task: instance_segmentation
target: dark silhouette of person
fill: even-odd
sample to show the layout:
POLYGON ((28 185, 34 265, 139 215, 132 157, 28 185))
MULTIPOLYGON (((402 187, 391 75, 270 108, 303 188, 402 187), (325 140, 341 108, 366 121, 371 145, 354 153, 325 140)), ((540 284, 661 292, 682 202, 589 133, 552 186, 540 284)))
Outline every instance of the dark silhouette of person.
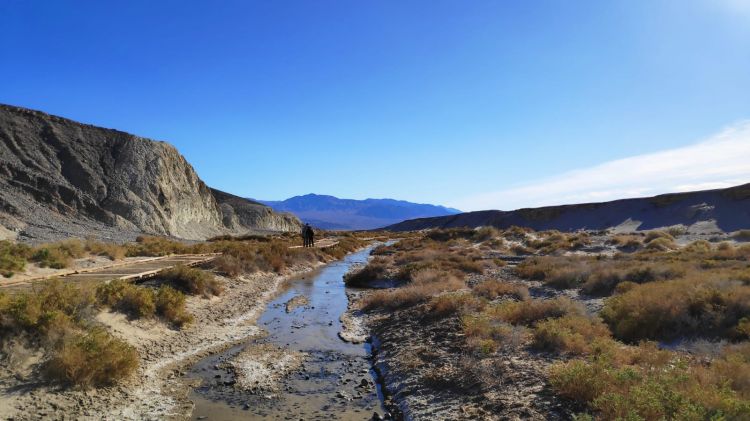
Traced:
POLYGON ((309 243, 309 247, 314 247, 314 230, 308 224, 308 233, 309 237, 308 241, 309 243))
POLYGON ((307 247, 308 246, 309 236, 309 225, 307 224, 302 227, 301 234, 303 241, 303 247, 307 247))

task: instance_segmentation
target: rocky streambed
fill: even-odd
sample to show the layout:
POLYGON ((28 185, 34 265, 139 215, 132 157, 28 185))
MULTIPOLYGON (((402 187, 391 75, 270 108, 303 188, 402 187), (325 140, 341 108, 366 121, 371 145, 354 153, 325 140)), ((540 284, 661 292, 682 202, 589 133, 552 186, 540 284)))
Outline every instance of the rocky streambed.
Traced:
POLYGON ((195 406, 192 419, 246 419, 363 420, 387 415, 382 403, 382 394, 371 366, 369 344, 356 341, 343 341, 349 336, 341 334, 348 330, 345 314, 348 302, 343 276, 352 266, 365 263, 372 249, 368 248, 349 255, 318 270, 288 281, 284 292, 268 304, 256 323, 264 332, 225 351, 200 359, 186 375, 195 386, 189 397, 195 406))

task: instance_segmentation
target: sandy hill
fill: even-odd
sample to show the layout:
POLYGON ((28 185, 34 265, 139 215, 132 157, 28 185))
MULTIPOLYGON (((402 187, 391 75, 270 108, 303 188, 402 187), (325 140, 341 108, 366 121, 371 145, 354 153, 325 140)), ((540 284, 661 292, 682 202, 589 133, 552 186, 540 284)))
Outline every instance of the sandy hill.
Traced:
POLYGON ((109 129, 83 124, 37 111, 0 104, 0 237, 16 237, 21 240, 43 241, 72 236, 90 236, 121 240, 130 239, 142 233, 198 240, 221 234, 239 234, 262 231, 298 231, 300 221, 291 215, 277 213, 266 206, 211 189, 200 179, 192 167, 172 145, 109 129))
POLYGON ((465 227, 494 226, 500 228, 506 228, 513 225, 530 227, 539 230, 554 229, 565 231, 584 229, 598 230, 612 228, 622 232, 653 229, 677 225, 687 226, 690 233, 728 232, 750 228, 750 183, 740 186, 724 189, 668 194, 644 198, 625 199, 607 202, 554 206, 506 211, 491 210, 463 213, 451 216, 415 219, 392 225, 386 228, 396 231, 415 230, 438 227, 465 227))

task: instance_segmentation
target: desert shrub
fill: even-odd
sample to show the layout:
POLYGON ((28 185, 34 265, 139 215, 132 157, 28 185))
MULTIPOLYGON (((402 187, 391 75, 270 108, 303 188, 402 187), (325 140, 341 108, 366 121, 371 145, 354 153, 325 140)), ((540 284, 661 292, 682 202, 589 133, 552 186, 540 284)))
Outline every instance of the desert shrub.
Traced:
POLYGON ((634 251, 642 247, 643 244, 641 236, 630 234, 621 234, 610 237, 607 241, 607 243, 613 245, 618 248, 622 250, 630 251, 634 251))
POLYGON ((584 310, 580 305, 565 297, 560 297, 552 299, 536 299, 517 302, 513 301, 507 301, 487 307, 485 311, 493 317, 515 325, 518 324, 530 326, 544 319, 560 317, 569 314, 584 314, 584 310))
POLYGON ((490 279, 491 280, 486 280, 474 286, 472 290, 477 295, 492 300, 498 297, 505 296, 513 297, 518 300, 525 300, 529 298, 529 292, 527 287, 521 284, 490 279))
POLYGON ((558 394, 589 405, 601 419, 631 419, 654 420, 672 419, 689 420, 720 419, 745 419, 750 413, 750 402, 744 391, 735 387, 720 374, 720 366, 725 359, 713 362, 708 367, 693 363, 675 353, 660 351, 655 352, 658 358, 647 357, 654 353, 651 348, 633 351, 635 358, 629 361, 621 362, 600 355, 587 360, 575 360, 554 364, 550 370, 550 383, 558 394), (663 358, 664 353, 670 358, 663 358))
POLYGON ((462 239, 473 240, 479 237, 486 239, 492 237, 492 231, 485 230, 481 232, 472 228, 462 227, 464 228, 436 229, 431 230, 424 236, 428 239, 441 242, 445 242, 457 239, 462 239))
POLYGON ((344 277, 344 281, 347 286, 364 286, 373 281, 386 279, 387 275, 387 267, 382 261, 374 260, 369 263, 363 268, 357 271, 347 273, 344 277))
POLYGON ((172 323, 177 327, 181 327, 192 322, 194 318, 186 311, 185 304, 186 299, 184 294, 168 286, 163 285, 158 290, 156 294, 155 303, 156 312, 166 320, 172 323))
POLYGON ((28 259, 31 255, 31 248, 26 245, 5 240, 0 241, 0 275, 7 277, 11 277, 15 272, 24 271, 28 259))
POLYGON ((121 280, 114 280, 105 284, 101 284, 97 288, 96 294, 98 301, 114 310, 121 312, 133 318, 144 318, 153 317, 156 311, 155 296, 154 292, 149 288, 137 286, 127 281, 121 280))
POLYGON ((534 254, 534 250, 521 244, 514 244, 509 249, 512 253, 514 255, 518 256, 522 256, 534 254))
POLYGON ((634 282, 630 281, 625 281, 618 283, 614 291, 615 294, 622 294, 627 292, 638 286, 638 284, 634 282))
POLYGON ((242 261, 238 258, 234 256, 230 255, 221 255, 212 261, 213 268, 219 272, 227 276, 231 277, 235 277, 239 275, 245 271, 245 266, 242 261))
POLYGON ((705 240, 696 240, 685 246, 683 250, 687 252, 702 253, 707 253, 711 251, 711 243, 705 240))
POLYGON ((213 274, 199 269, 179 265, 159 273, 160 277, 169 282, 179 290, 194 295, 202 295, 205 297, 209 297, 213 295, 220 295, 223 291, 223 287, 213 274))
POLYGON ((45 366, 44 372, 47 378, 66 384, 83 387, 112 385, 117 381, 132 374, 138 366, 138 355, 134 348, 123 341, 113 337, 101 328, 94 328, 84 333, 73 334, 66 338, 60 348, 54 351, 45 366))
POLYGON ((125 246, 120 245, 113 243, 109 243, 99 242, 92 239, 87 239, 85 245, 85 250, 94 255, 105 256, 112 260, 121 260, 126 256, 127 250, 125 246))
POLYGON ((96 303, 94 293, 88 289, 78 288, 70 284, 66 284, 58 280, 52 280, 34 286, 33 290, 29 292, 19 292, 0 301, 0 330, 11 333, 25 332, 34 336, 59 336, 55 329, 64 325, 80 322, 92 314, 96 303))
POLYGON ((464 287, 465 283, 456 276, 432 270, 425 270, 415 275, 414 280, 409 284, 405 286, 388 290, 379 290, 372 293, 363 298, 361 305, 362 309, 367 310, 379 309, 394 310, 408 307, 425 302, 433 296, 448 291, 454 291, 464 287))
POLYGON ((737 231, 732 234, 732 238, 737 241, 746 242, 750 241, 750 230, 745 229, 747 230, 741 230, 737 231))
POLYGON ((567 315, 559 318, 552 318, 539 322, 534 329, 532 345, 538 349, 560 352, 577 355, 587 354, 591 352, 594 341, 598 339, 609 339, 610 335, 609 329, 600 319, 578 315, 567 315))
POLYGON ((672 239, 665 237, 659 237, 649 241, 646 245, 646 249, 656 251, 666 251, 675 249, 677 247, 675 243, 672 239))
POLYGON ((163 256, 173 254, 182 254, 200 252, 197 246, 190 246, 183 243, 162 237, 148 236, 138 236, 135 243, 127 244, 126 256, 163 256))
POLYGON ((453 292, 439 295, 432 298, 429 303, 429 315, 437 317, 445 317, 459 314, 474 313, 482 310, 486 303, 481 299, 467 292, 453 292))
POLYGON ((84 256, 85 248, 82 242, 76 239, 72 239, 54 243, 46 244, 35 248, 31 260, 35 261, 42 267, 48 267, 56 269, 60 269, 68 267, 72 264, 73 259, 82 257, 84 256))
POLYGON ((666 233, 673 237, 677 237, 681 235, 683 235, 687 233, 687 227, 686 227, 682 225, 677 225, 666 228, 666 233))
POLYGON ((648 232, 647 233, 644 242, 647 243, 660 238, 665 238, 669 240, 674 240, 673 236, 667 232, 658 230, 653 230, 648 232))
POLYGON ((525 328, 513 326, 501 320, 499 320, 483 312, 475 314, 466 314, 461 316, 462 330, 466 338, 467 346, 474 351, 483 354, 490 354, 495 352, 502 346, 516 347, 523 341, 526 334, 525 328))
POLYGON ((683 335, 728 336, 742 318, 750 315, 750 287, 736 281, 706 280, 699 276, 695 279, 682 279, 651 283, 640 285, 622 294, 616 295, 607 300, 601 312, 602 317, 612 330, 616 337, 628 341, 636 341, 644 339, 672 339, 683 335))

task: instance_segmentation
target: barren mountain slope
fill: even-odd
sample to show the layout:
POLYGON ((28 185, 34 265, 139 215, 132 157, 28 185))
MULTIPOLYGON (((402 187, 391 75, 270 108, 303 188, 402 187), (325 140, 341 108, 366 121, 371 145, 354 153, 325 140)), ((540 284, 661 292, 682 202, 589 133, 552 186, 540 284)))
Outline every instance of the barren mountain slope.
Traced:
POLYGON ((257 230, 296 229, 298 222, 283 215, 277 221, 269 209, 257 209, 264 217, 254 219, 245 217, 229 226, 224 225, 225 216, 221 210, 229 211, 235 206, 220 206, 213 194, 182 155, 171 145, 113 130, 82 124, 36 111, 0 104, 0 224, 6 227, 5 236, 17 235, 20 239, 45 240, 71 235, 80 236, 90 235, 115 239, 128 238, 140 233, 166 235, 188 239, 202 239, 219 234, 257 230), (260 225, 243 225, 243 221, 257 221, 260 225))
POLYGON ((580 204, 521 209, 513 211, 503 211, 493 210, 470 212, 450 216, 414 219, 389 226, 387 229, 398 231, 414 230, 438 227, 461 227, 494 226, 500 228, 506 228, 513 225, 530 227, 538 230, 553 229, 568 231, 583 229, 595 230, 613 228, 622 231, 646 230, 676 225, 685 225, 692 232, 729 232, 750 227, 750 183, 732 188, 660 195, 646 198, 625 199, 600 203, 580 204))

